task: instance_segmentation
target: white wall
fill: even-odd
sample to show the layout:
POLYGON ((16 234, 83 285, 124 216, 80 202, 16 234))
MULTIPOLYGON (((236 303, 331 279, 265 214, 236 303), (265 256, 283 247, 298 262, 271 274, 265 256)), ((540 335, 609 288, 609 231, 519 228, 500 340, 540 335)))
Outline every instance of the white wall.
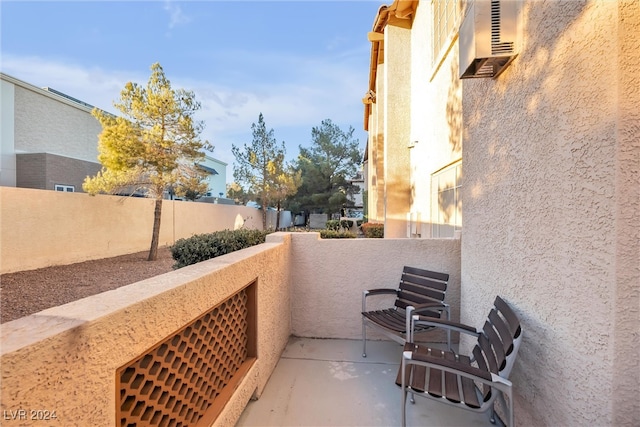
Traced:
POLYGON ((15 89, 15 85, 3 79, 0 82, 0 148, 0 186, 16 186, 16 160, 14 144, 14 128, 15 114, 14 109, 15 89))

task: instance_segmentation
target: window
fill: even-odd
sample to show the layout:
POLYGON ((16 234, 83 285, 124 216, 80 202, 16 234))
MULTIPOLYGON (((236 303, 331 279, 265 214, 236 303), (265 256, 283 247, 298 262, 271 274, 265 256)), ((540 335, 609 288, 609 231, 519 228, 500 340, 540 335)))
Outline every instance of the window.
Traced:
POLYGON ((441 58, 447 50, 452 40, 450 36, 452 32, 456 27, 458 15, 458 4, 461 0, 433 0, 433 46, 432 59, 434 67, 439 63, 441 58))
POLYGON ((454 237, 455 231, 462 229, 462 214, 461 210, 462 206, 461 193, 462 180, 461 161, 452 164, 433 174, 431 179, 432 185, 432 237, 437 238, 449 238, 454 237))
POLYGON ((68 192, 75 192, 75 188, 73 185, 69 185, 56 184, 54 185, 54 189, 55 191, 68 192))

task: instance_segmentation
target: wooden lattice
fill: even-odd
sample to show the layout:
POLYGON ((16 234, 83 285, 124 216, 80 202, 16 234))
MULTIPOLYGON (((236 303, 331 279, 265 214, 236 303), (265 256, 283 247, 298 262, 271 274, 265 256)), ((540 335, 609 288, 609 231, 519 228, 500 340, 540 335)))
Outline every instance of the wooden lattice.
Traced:
POLYGON ((252 286, 242 290, 229 299, 159 343, 146 353, 118 369, 116 374, 118 395, 117 408, 119 425, 123 427, 155 425, 160 426, 192 426, 201 421, 213 419, 230 393, 224 393, 225 387, 235 384, 246 371, 256 347, 249 341, 254 339, 251 308, 254 293, 252 286))

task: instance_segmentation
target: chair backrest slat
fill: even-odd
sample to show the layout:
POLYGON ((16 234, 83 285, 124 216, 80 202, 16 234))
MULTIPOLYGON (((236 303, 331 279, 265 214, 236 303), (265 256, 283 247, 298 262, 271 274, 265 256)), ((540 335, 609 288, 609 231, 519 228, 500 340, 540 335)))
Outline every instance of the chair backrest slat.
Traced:
POLYGON ((492 310, 489 316, 490 321, 499 334, 503 344, 503 350, 507 356, 512 352, 513 348, 513 338, 509 330, 508 326, 500 315, 494 310, 492 310))
POLYGON ((424 276, 419 276, 403 274, 400 283, 400 287, 407 286, 415 285, 416 287, 423 288, 423 287, 438 290, 442 292, 446 292, 447 283, 444 281, 436 280, 426 275, 424 276))
POLYGON ((418 286, 405 286, 400 288, 400 292, 406 295, 405 298, 408 299, 422 300, 426 298, 426 299, 438 302, 443 302, 445 295, 445 293, 433 290, 433 289, 417 287, 418 286))
POLYGON ((502 370, 505 366, 506 356, 503 342, 498 334, 491 324, 492 323, 486 322, 483 329, 484 334, 486 335, 493 350, 496 360, 498 368, 498 371, 502 370))
POLYGON ((403 273, 419 276, 423 276, 430 277, 437 280, 445 282, 449 280, 449 274, 445 273, 437 272, 432 271, 408 266, 403 267, 403 273))
MULTIPOLYGON (((473 350, 475 361, 479 368, 504 377, 508 378, 514 362, 516 353, 522 339, 522 330, 518 318, 506 302, 497 295, 494 305, 495 307, 490 313, 481 333, 473 350)), ((488 398, 486 390, 485 391, 485 399, 488 398)))
POLYGON ((395 304, 397 307, 404 308, 408 305, 414 305, 435 302, 440 302, 444 301, 449 275, 445 273, 435 272, 414 267, 405 266, 402 275, 399 286, 399 293, 395 304))
POLYGON ((506 302, 498 296, 497 296, 494 304, 495 306, 506 320, 510 330, 513 338, 517 338, 521 332, 520 322, 519 322, 518 318, 506 302))
MULTIPOLYGON (((474 357, 476 363, 479 369, 488 372, 489 370, 479 345, 476 345, 473 350, 472 353, 474 357)), ((482 392, 484 401, 486 401, 490 398, 491 392, 491 387, 485 384, 482 384, 482 392)))
POLYGON ((490 343, 488 337, 483 333, 481 333, 478 338, 478 345, 479 345, 485 360, 487 363, 489 370, 489 372, 497 374, 499 373, 498 362, 497 362, 490 343))

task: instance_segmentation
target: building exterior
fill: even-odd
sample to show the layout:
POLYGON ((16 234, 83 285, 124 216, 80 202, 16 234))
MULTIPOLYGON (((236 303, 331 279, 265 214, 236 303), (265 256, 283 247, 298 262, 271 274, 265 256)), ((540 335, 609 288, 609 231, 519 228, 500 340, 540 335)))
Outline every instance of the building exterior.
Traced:
MULTIPOLYGON (((50 88, 42 89, 8 75, 0 73, 1 114, 0 119, 0 185, 7 186, 71 192, 83 192, 82 183, 87 176, 94 176, 101 168, 98 158, 98 136, 102 129, 100 123, 92 115, 93 106, 50 88)), ((207 179, 210 197, 220 197, 220 193, 225 196, 227 164, 207 155, 200 166, 209 173, 207 179)))
POLYGON ((0 154, 2 161, 0 167, 0 185, 63 191, 82 191, 82 182, 87 175, 95 175, 100 169, 100 165, 97 161, 97 152, 98 135, 101 130, 100 124, 91 114, 92 106, 49 89, 42 89, 5 74, 0 74, 1 112, 0 154))
POLYGON ((226 196, 226 169, 228 164, 207 155, 202 162, 198 165, 208 173, 206 180, 208 185, 208 191, 205 197, 222 198, 226 196))
POLYGON ((640 387, 639 343, 640 317, 639 226, 640 86, 636 70, 640 57, 640 3, 631 0, 609 1, 396 1, 378 10, 369 39, 372 44, 369 86, 364 98, 365 126, 369 133, 366 157, 369 220, 385 222, 385 237, 449 237, 461 232, 461 321, 475 326, 482 321, 497 294, 516 307, 526 333, 514 371, 516 425, 637 425, 640 421, 640 406, 633 397, 640 387), (492 28, 494 39, 481 46, 483 28, 492 28), (497 58, 504 43, 511 43, 508 58, 497 58), (490 15, 477 12, 486 7, 490 15))

